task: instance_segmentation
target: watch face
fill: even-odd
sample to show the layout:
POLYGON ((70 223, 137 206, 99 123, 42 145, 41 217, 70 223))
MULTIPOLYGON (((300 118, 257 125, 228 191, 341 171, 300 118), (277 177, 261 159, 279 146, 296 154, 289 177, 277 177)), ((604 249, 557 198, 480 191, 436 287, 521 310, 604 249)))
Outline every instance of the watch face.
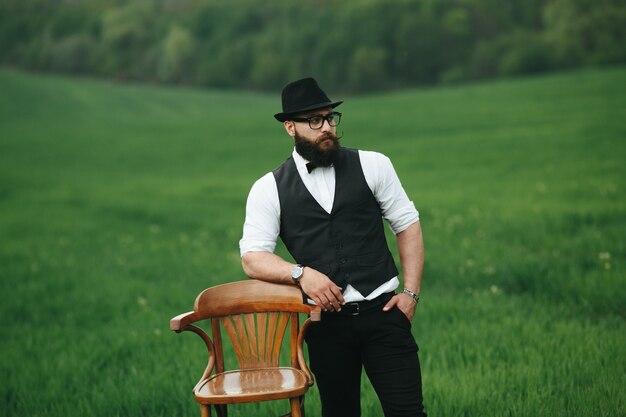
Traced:
POLYGON ((303 268, 300 266, 298 266, 293 269, 292 268, 291 274, 292 278, 296 280, 300 278, 301 277, 303 273, 303 268))

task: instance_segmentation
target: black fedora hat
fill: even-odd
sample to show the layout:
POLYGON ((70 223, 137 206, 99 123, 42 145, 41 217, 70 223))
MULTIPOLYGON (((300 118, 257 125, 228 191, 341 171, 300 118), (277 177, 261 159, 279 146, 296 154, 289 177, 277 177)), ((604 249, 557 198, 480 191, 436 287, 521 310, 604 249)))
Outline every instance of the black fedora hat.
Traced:
POLYGON ((314 78, 305 78, 287 84, 282 91, 282 107, 283 111, 274 115, 277 120, 281 122, 288 120, 292 116, 304 112, 322 108, 330 107, 335 108, 344 101, 332 102, 329 98, 319 86, 314 78))

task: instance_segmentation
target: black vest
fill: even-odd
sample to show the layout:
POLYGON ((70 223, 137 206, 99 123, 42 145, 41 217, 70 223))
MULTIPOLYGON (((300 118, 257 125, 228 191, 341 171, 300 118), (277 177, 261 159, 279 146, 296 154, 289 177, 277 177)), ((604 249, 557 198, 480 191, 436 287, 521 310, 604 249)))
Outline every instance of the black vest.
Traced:
POLYGON ((380 207, 365 180, 357 150, 342 148, 338 159, 334 165, 336 180, 334 203, 330 215, 321 207, 309 192, 303 182, 291 157, 280 166, 273 171, 277 186, 281 209, 280 230, 280 237, 297 263, 313 268, 327 275, 339 286, 345 289, 347 283, 351 285, 365 296, 390 279, 398 275, 398 271, 387 245, 380 207))

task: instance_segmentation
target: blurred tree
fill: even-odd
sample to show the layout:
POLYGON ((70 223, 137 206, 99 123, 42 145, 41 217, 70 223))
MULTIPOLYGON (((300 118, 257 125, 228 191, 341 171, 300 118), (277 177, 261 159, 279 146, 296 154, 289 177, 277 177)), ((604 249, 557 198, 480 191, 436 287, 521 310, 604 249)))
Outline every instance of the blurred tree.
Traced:
POLYGON ((549 70, 553 67, 551 55, 551 51, 540 34, 526 31, 520 31, 501 39, 502 45, 502 54, 499 59, 497 71, 498 75, 513 75, 537 73, 549 70))
POLYGON ((173 24, 162 43, 161 53, 159 59, 157 74, 159 80, 167 82, 177 82, 189 80, 189 69, 194 52, 194 42, 192 34, 186 29, 173 24))
POLYGON ((140 58, 150 47, 154 40, 156 18, 153 3, 147 0, 137 0, 126 5, 109 9, 102 17, 102 42, 101 46, 104 50, 105 60, 102 64, 104 72, 119 78, 128 78, 136 74, 135 68, 138 64, 140 58))
POLYGON ((623 1, 615 0, 551 0, 544 10, 545 30, 545 38, 554 49, 555 57, 559 66, 576 66, 582 64, 603 64, 622 63, 626 61, 626 5, 623 1))
POLYGON ((353 53, 350 63, 350 71, 347 73, 346 86, 350 91, 360 91, 381 89, 392 83, 387 80, 387 70, 388 54, 387 50, 379 46, 360 46, 353 53))
POLYGON ((84 33, 98 38, 101 28, 100 21, 96 15, 82 3, 71 3, 66 6, 56 8, 49 18, 47 24, 48 31, 53 38, 58 39, 77 34, 78 33, 84 33))
POLYGON ((41 40, 47 19, 53 12, 52 5, 43 0, 3 0, 0 4, 0 62, 21 64, 28 67, 38 53, 35 49, 41 48, 41 40))
POLYGON ((619 0, 358 0, 336 3, 329 0, 266 0, 262 6, 255 0, 2 0, 0 4, 0 63, 42 70, 89 73, 126 79, 139 79, 233 88, 277 89, 288 79, 313 75, 330 89, 356 92, 529 73, 583 65, 626 64, 626 2, 619 0))
POLYGON ((446 52, 443 46, 444 30, 436 16, 414 12, 414 14, 408 14, 398 22, 396 33, 396 52, 394 59, 398 76, 408 85, 427 84, 435 82, 442 67, 443 57, 446 52))
POLYGON ((253 64, 254 48, 253 42, 248 38, 234 40, 230 43, 228 48, 221 48, 216 51, 215 55, 210 55, 204 56, 204 61, 202 67, 202 80, 206 85, 221 86, 232 88, 237 88, 247 85, 251 68, 253 64))
POLYGON ((50 45, 42 50, 43 58, 47 63, 47 68, 56 71, 70 73, 88 73, 94 65, 94 51, 96 46, 96 42, 90 35, 80 33, 67 36, 59 40, 51 42, 50 45))

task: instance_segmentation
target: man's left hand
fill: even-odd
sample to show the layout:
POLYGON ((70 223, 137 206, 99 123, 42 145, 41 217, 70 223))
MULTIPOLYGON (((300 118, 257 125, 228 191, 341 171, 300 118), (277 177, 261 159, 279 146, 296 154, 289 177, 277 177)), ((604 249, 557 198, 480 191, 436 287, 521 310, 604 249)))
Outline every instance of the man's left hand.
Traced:
POLYGON ((392 297, 387 304, 383 307, 383 311, 387 311, 391 310, 396 305, 403 313, 411 322, 415 312, 416 304, 412 297, 404 293, 400 293, 392 297))

